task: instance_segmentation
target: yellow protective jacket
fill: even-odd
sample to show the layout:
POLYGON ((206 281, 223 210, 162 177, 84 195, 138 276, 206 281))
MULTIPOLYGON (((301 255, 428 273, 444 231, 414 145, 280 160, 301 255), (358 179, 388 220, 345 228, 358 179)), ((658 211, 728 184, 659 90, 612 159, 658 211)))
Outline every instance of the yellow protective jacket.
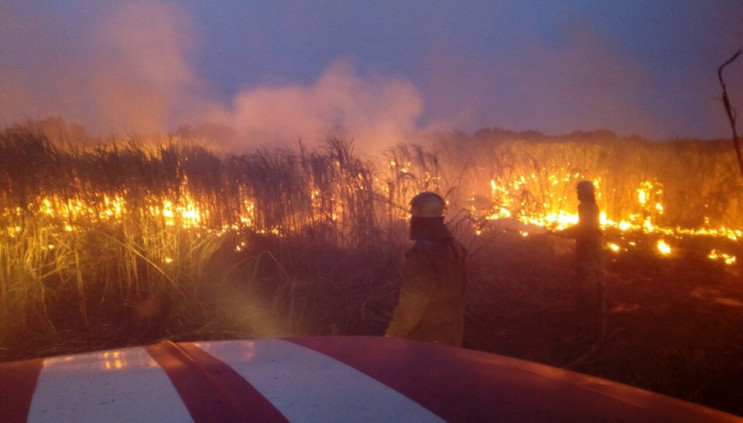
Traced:
POLYGON ((417 240, 411 249, 406 252, 402 283, 398 302, 386 332, 387 336, 407 338, 417 340, 458 346, 462 346, 464 327, 464 300, 466 284, 466 249, 457 241, 452 238, 428 239, 417 240))

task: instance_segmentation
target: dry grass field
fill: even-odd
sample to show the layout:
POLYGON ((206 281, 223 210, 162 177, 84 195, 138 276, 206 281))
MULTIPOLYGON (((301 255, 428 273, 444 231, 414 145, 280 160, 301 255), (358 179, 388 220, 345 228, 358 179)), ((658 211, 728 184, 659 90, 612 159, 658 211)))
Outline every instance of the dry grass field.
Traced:
POLYGON ((191 141, 130 139, 91 145, 53 143, 34 129, 15 127, 0 132, 0 350, 2 361, 151 343, 161 339, 184 340, 269 337, 302 334, 382 334, 396 301, 402 254, 406 247, 406 202, 420 190, 435 190, 445 195, 449 203, 448 223, 470 250, 465 347, 571 368, 743 415, 743 248, 740 242, 743 217, 743 187, 727 144, 699 141, 653 144, 636 139, 620 139, 601 131, 548 139, 540 134, 485 131, 472 136, 452 134, 433 137, 428 145, 399 145, 377 158, 366 159, 355 153, 352 144, 335 138, 314 149, 299 144, 295 150, 259 150, 250 154, 216 154, 191 141), (575 212, 574 183, 586 177, 598 184, 600 208, 605 211, 607 313, 606 336, 597 340, 589 318, 575 309, 569 287, 572 276, 572 243, 543 231, 570 224, 575 212))

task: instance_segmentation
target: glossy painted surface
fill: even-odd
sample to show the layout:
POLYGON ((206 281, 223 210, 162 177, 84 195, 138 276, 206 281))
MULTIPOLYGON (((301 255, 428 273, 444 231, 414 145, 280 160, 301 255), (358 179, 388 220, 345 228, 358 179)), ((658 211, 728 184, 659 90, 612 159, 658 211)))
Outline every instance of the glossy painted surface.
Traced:
MULTIPOLYGON (((248 350, 242 345, 229 342, 197 344, 222 361, 232 363, 232 367, 267 398, 291 421, 324 422, 443 422, 441 418, 412 400, 371 377, 329 356, 284 340, 270 339, 253 343, 248 350), (249 352, 249 358, 240 360, 249 352)), ((377 359, 368 351, 363 351, 367 359, 377 359)))
POLYGON ((551 422, 595 421, 616 422, 743 422, 743 418, 620 384, 551 367, 482 352, 397 339, 370 337, 314 337, 181 343, 165 342, 150 346, 0 364, 0 420, 10 422, 222 422, 226 421, 289 422, 520 422, 524 421, 551 422))
POLYGON ((46 359, 39 375, 35 393, 32 399, 28 422, 61 422, 168 421, 190 421, 189 414, 165 372, 142 347, 121 350, 46 359))

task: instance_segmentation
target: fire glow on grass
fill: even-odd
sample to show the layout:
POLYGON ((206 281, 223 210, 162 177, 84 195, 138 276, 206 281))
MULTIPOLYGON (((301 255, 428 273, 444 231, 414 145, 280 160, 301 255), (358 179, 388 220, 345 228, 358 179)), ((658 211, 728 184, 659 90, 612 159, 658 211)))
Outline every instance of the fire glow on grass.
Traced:
MULTIPOLYGON (((521 200, 522 187, 530 182, 528 178, 522 177, 512 181, 490 180, 491 197, 498 201, 486 220, 515 219, 523 224, 551 230, 560 230, 576 224, 578 220, 578 214, 569 212, 561 208, 578 201, 572 190, 551 190, 535 210, 531 212, 529 206, 521 200), (557 191, 566 192, 565 196, 560 197, 553 193, 557 191)), ((737 241, 743 237, 743 231, 724 227, 714 228, 708 226, 699 228, 670 228, 657 225, 654 218, 663 214, 665 209, 662 200, 663 190, 657 182, 643 181, 636 190, 636 196, 638 213, 630 213, 625 217, 617 220, 608 218, 605 212, 600 213, 600 222, 603 229, 613 229, 623 233, 642 233, 675 238, 683 236, 717 237, 737 241)), ((561 177, 549 175, 548 180, 550 184, 569 186, 582 178, 580 174, 566 174, 561 177)), ((736 261, 736 256, 713 248, 706 257, 732 266, 736 261)), ((656 244, 657 252, 665 256, 671 256, 675 252, 665 239, 659 239, 656 244)), ((636 246, 635 242, 629 242, 623 247, 615 242, 608 242, 605 247, 611 252, 620 253, 636 246)), ((597 189, 597 202, 601 205, 601 179, 593 180, 594 185, 597 189)), ((536 175, 532 174, 530 179, 537 180, 536 175)))
MULTIPOLYGON (((52 194, 36 201, 37 207, 31 212, 58 220, 68 233, 81 225, 99 222, 120 222, 132 216, 145 216, 160 222, 163 226, 178 229, 215 232, 237 231, 247 229, 258 233, 279 235, 301 228, 302 222, 281 226, 275 225, 262 227, 258 224, 256 204, 247 194, 241 194, 237 222, 228 222, 216 228, 209 223, 212 212, 208 205, 196 201, 186 180, 171 198, 153 195, 140 199, 136 206, 127 204, 126 193, 86 193, 86 198, 64 198, 52 194)), ((486 208, 472 206, 471 214, 483 216, 484 220, 512 219, 528 226, 552 230, 560 230, 578 223, 578 214, 572 211, 578 202, 574 191, 575 182, 583 178, 581 174, 565 172, 558 174, 518 176, 510 180, 491 179, 487 195, 473 195, 473 204, 477 198, 485 198, 486 208), (525 192, 540 192, 542 197, 526 197, 525 192)), ((658 239, 655 248, 659 254, 669 256, 674 255, 674 250, 665 238, 671 239, 683 236, 725 238, 737 242, 743 235, 743 231, 724 227, 714 228, 708 225, 698 228, 670 228, 661 226, 655 222, 664 212, 662 187, 655 181, 643 181, 635 191, 636 211, 619 218, 611 218, 603 211, 600 217, 602 227, 623 234, 636 233, 651 234, 658 239)), ((310 185, 309 202, 317 221, 333 224, 341 223, 346 205, 332 194, 310 185)), ((626 241, 622 238, 609 240, 606 246, 609 251, 619 254, 636 247, 635 241, 626 241)), ((731 265, 736 263, 736 256, 720 249, 711 249, 707 255, 708 259, 731 265)), ((599 206, 605 205, 602 196, 602 179, 594 179, 599 206)), ((408 166, 392 161, 389 165, 399 173, 408 174, 408 166)), ((389 193, 389 185, 377 180, 373 189, 383 193, 389 193)), ((20 235, 20 226, 12 225, 6 228, 6 233, 12 237, 20 235)), ((435 183, 437 177, 425 172, 425 183, 435 183)), ((476 228, 477 235, 487 231, 487 227, 476 228)), ((171 257, 162 257, 165 263, 173 262, 171 257)), ((56 248, 52 242, 43 248, 51 249, 56 248)), ((15 213, 18 217, 24 212, 18 208, 15 213)), ((244 249, 245 245, 236 245, 236 250, 244 249)), ((529 231, 521 231, 521 236, 527 236, 529 231)), ((359 173, 358 178, 363 181, 364 176, 359 173)))
MULTIPOLYGON (((62 220, 67 230, 71 232, 73 225, 82 222, 90 223, 95 222, 120 222, 133 211, 128 209, 125 199, 120 195, 101 195, 98 202, 81 199, 69 199, 65 200, 56 196, 45 197, 39 202, 40 206, 38 210, 30 210, 48 217, 62 220)), ((147 209, 150 216, 161 219, 166 226, 172 227, 177 226, 184 229, 201 227, 204 219, 209 214, 208 210, 202 210, 188 194, 182 196, 175 202, 171 199, 154 197, 145 199, 145 203, 150 204, 147 209)), ((22 214, 22 209, 17 209, 16 214, 22 214)))

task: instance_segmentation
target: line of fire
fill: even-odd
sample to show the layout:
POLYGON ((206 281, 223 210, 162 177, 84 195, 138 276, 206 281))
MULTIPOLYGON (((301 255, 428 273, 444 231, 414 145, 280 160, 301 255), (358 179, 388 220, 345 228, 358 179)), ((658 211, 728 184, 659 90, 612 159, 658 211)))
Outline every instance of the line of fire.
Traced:
POLYGON ((25 124, 0 130, 0 361, 150 344, 162 339, 181 341, 313 335, 383 334, 396 301, 403 253, 408 247, 409 200, 422 191, 434 191, 446 199, 446 224, 469 251, 465 346, 559 366, 574 362, 594 343, 585 322, 571 313, 572 241, 552 234, 577 222, 576 182, 592 180, 601 214, 608 299, 608 331, 601 344, 606 352, 583 364, 582 371, 726 409, 740 401, 735 379, 704 383, 737 362, 730 333, 739 333, 740 301, 736 295, 743 257, 743 184, 729 140, 685 140, 654 142, 601 130, 557 136, 486 128, 476 133, 411 134, 411 141, 376 152, 338 136, 311 146, 303 142, 280 148, 259 147, 248 153, 226 152, 201 140, 175 136, 149 139, 137 137, 79 142, 47 133, 41 125, 25 124), (663 346, 644 345, 647 336, 666 339, 663 346), (682 373, 674 369, 694 363, 682 373))
MULTIPOLYGON (((419 191, 436 191, 447 199, 447 223, 471 250, 503 237, 547 237, 548 230, 559 230, 577 222, 575 182, 589 178, 595 185, 608 258, 644 251, 662 257, 709 261, 731 270, 740 267, 743 207, 743 189, 728 143, 721 141, 649 142, 636 137, 621 138, 608 131, 580 132, 558 137, 493 129, 470 135, 458 133, 432 135, 419 143, 401 144, 374 155, 355 151, 354 142, 335 137, 311 148, 300 142, 292 149, 256 149, 253 153, 233 154, 207 148, 196 141, 173 137, 152 141, 136 138, 88 144, 52 141, 43 132, 27 125, 8 128, 0 134, 0 246, 0 314, 3 338, 11 339, 33 325, 57 334, 59 323, 50 317, 50 295, 65 286, 74 293, 73 302, 84 325, 88 326, 92 297, 104 304, 107 298, 119 298, 135 317, 161 306, 157 302, 166 288, 195 299, 194 281, 216 251, 256 254, 254 240, 304 239, 344 248, 356 248, 371 243, 401 247, 406 241, 407 202, 419 191)), ((272 253, 266 248, 259 255, 264 263, 272 253)), ((255 264, 255 255, 244 260, 255 264)))
MULTIPOLYGON (((45 241, 33 244, 41 251, 58 258, 60 249, 74 248, 69 238, 95 228, 137 225, 155 231, 185 231, 200 236, 218 236, 230 231, 250 231, 281 236, 323 226, 341 242, 348 242, 370 230, 382 230, 405 220, 407 199, 422 189, 446 193, 449 220, 461 231, 481 236, 506 230, 526 236, 547 229, 562 229, 577 222, 576 203, 572 197, 576 180, 591 179, 596 187, 607 249, 616 254, 650 244, 662 255, 680 254, 696 245, 703 245, 695 253, 731 266, 737 262, 737 242, 743 235, 743 197, 735 174, 734 157, 720 142, 681 141, 655 144, 633 139, 604 140, 611 133, 582 134, 555 140, 540 136, 484 131, 464 142, 440 136, 431 148, 402 144, 368 160, 354 154, 353 143, 334 138, 312 152, 300 145, 297 150, 260 150, 254 154, 221 156, 193 143, 170 138, 158 146, 129 141, 97 146, 67 148, 50 143, 46 137, 16 128, 5 132, 1 143, 3 176, 2 213, 5 243, 25 242, 28 235, 45 241)), ((165 265, 176 259, 175 252, 160 247, 151 259, 165 265)))

